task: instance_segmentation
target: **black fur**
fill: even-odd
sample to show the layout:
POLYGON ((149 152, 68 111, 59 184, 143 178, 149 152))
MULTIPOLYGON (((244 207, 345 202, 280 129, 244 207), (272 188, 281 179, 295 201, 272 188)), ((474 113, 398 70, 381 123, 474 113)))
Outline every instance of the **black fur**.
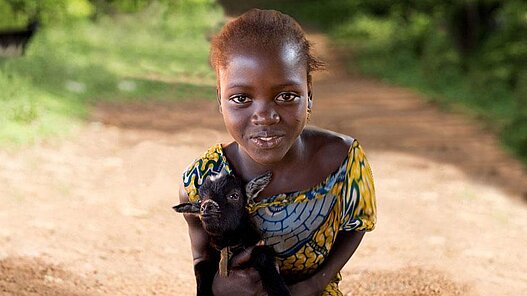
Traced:
POLYGON ((259 272, 264 288, 269 295, 290 295, 289 290, 283 278, 281 277, 276 268, 276 263, 274 257, 274 251, 271 247, 267 246, 258 246, 253 249, 251 256, 251 265, 259 272))
MULTIPOLYGON (((194 203, 186 203, 174 207, 175 211, 198 214, 201 220, 203 227, 210 237, 211 246, 220 251, 226 247, 231 247, 234 256, 247 248, 255 245, 261 240, 261 236, 251 220, 245 208, 248 200, 256 196, 246 196, 246 187, 252 194, 256 194, 266 186, 270 179, 270 174, 254 178, 245 188, 241 181, 233 175, 222 175, 206 179, 199 189, 200 200, 199 205, 200 211, 195 210, 199 207, 194 203)), ((275 255, 273 249, 268 246, 255 246, 252 252, 249 266, 253 267, 259 272, 265 291, 271 296, 286 296, 290 294, 286 284, 276 268, 275 255)), ((212 281, 218 269, 219 259, 199 262, 195 267, 195 271, 198 289, 196 295, 212 295, 212 281)))
POLYGON ((214 277, 218 269, 218 260, 206 260, 198 263, 194 266, 194 271, 196 279, 197 285, 197 295, 213 295, 212 290, 212 285, 214 277))

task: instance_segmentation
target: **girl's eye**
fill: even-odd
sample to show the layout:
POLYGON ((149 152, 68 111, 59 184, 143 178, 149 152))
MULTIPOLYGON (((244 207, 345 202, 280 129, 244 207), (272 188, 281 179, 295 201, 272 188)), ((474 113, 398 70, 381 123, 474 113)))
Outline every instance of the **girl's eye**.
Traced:
POLYGON ((276 100, 280 102, 291 102, 295 100, 297 98, 299 98, 299 96, 293 93, 282 93, 277 96, 276 100))
POLYGON ((247 96, 241 95, 237 95, 232 97, 231 96, 230 100, 237 104, 245 104, 250 102, 251 101, 247 96))

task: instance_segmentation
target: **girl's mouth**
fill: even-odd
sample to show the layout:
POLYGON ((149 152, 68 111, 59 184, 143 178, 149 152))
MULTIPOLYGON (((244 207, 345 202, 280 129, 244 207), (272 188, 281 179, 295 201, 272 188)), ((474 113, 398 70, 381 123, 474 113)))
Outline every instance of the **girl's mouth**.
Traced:
POLYGON ((251 142, 258 147, 264 149, 271 149, 276 147, 280 145, 284 137, 282 136, 261 136, 259 137, 253 137, 251 138, 251 142))

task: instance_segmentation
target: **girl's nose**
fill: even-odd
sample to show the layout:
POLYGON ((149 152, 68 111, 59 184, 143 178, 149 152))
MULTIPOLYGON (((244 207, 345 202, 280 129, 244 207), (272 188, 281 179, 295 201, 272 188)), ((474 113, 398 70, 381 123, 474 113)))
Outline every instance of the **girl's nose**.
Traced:
POLYGON ((257 125, 272 125, 277 123, 280 121, 280 117, 278 113, 275 109, 271 104, 262 103, 259 107, 258 105, 252 116, 252 122, 257 125))

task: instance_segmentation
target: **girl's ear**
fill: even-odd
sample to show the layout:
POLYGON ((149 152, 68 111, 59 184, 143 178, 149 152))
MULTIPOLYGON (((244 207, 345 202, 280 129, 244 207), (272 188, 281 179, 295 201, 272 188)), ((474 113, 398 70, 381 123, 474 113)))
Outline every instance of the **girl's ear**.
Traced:
POLYGON ((308 86, 307 84, 308 88, 308 110, 311 110, 312 108, 312 84, 311 79, 308 79, 308 86))
POLYGON ((216 97, 217 101, 220 114, 222 114, 221 96, 221 92, 218 86, 216 89, 216 97))

